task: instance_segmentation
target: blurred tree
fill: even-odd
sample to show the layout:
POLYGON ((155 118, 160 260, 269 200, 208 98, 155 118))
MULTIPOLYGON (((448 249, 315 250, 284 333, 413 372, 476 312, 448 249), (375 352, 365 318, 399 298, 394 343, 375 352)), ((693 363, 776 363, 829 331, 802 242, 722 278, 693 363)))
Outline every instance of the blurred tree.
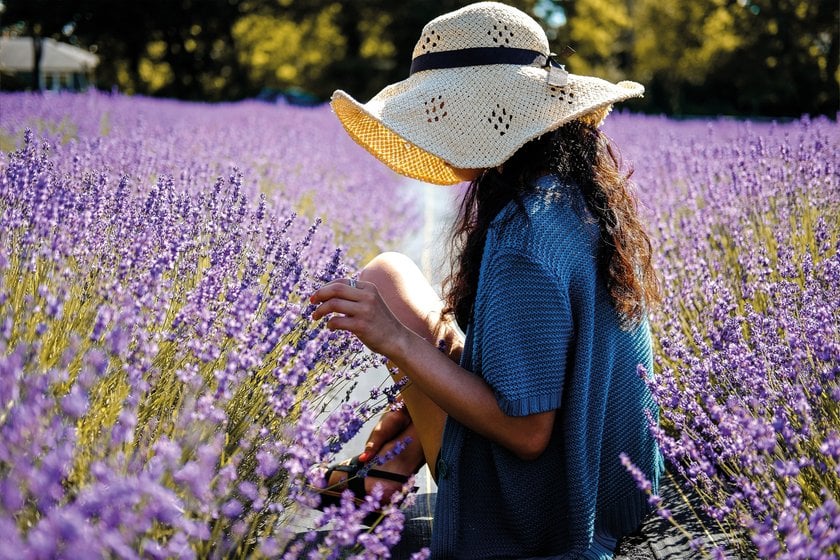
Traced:
POLYGON ((96 76, 99 84, 115 85, 127 92, 197 99, 222 99, 253 94, 253 86, 247 82, 232 46, 231 26, 240 16, 238 0, 150 0, 114 3, 110 0, 6 0, 5 25, 19 25, 25 33, 38 33, 42 36, 53 36, 66 27, 72 28, 72 39, 84 46, 96 48, 101 59, 96 76))
POLYGON ((776 116, 798 116, 803 113, 835 114, 840 107, 838 59, 838 2, 829 0, 693 0, 689 2, 663 2, 659 0, 626 0, 617 3, 600 0, 554 0, 566 12, 569 38, 580 54, 569 61, 571 67, 613 79, 628 77, 643 82, 648 88, 644 104, 648 110, 674 114, 719 113, 776 116))
POLYGON ((328 53, 333 53, 343 49, 344 41, 335 24, 330 9, 303 19, 299 22, 269 14, 245 14, 233 25, 232 34, 236 44, 240 64, 245 68, 252 83, 261 84, 264 89, 280 90, 298 86, 303 83, 316 84, 323 80, 324 66, 328 53))
MULTIPOLYGON (((798 116, 803 113, 822 113, 834 116, 840 108, 840 62, 838 58, 840 18, 840 3, 834 0, 739 0, 730 4, 737 33, 743 38, 741 46, 723 60, 702 89, 715 93, 719 91, 732 91, 732 112, 750 114, 798 116)), ((693 87, 687 93, 695 111, 702 107, 704 93, 693 87)))
MULTIPOLYGON (((640 31, 633 46, 635 63, 633 67, 634 78, 650 85, 650 97, 653 106, 671 113, 682 113, 691 108, 686 106, 686 97, 688 90, 700 86, 718 71, 724 60, 743 46, 744 39, 736 24, 735 17, 740 15, 731 6, 728 0, 696 0, 684 3, 662 2, 655 0, 638 0, 635 6, 634 20, 640 31)), ((708 107, 715 112, 726 111, 724 93, 715 104, 708 107)))
POLYGON ((631 20, 628 5, 633 0, 576 0, 562 3, 568 23, 566 32, 563 36, 577 53, 567 60, 569 70, 576 73, 594 75, 615 81, 623 79, 629 74, 633 44, 633 24, 631 20))
MULTIPOLYGON (((288 65, 296 66, 302 79, 296 84, 325 98, 335 89, 340 88, 366 100, 386 85, 407 78, 412 51, 424 25, 437 16, 472 3, 472 0, 417 0, 406 2, 394 2, 387 0, 356 0, 345 2, 326 0, 251 0, 242 7, 254 17, 270 18, 280 30, 281 22, 291 22, 301 29, 313 29, 313 22, 319 22, 328 29, 318 31, 320 38, 314 38, 312 30, 307 34, 301 33, 302 38, 298 50, 280 52, 270 45, 278 45, 278 39, 250 32, 237 35, 242 41, 247 34, 258 41, 245 41, 246 51, 250 51, 251 64, 265 61, 258 53, 267 51, 255 45, 261 44, 275 55, 281 66, 288 65), (314 56, 313 49, 320 53, 314 56)), ((536 0, 515 0, 507 2, 529 12, 536 0)), ((248 25, 242 25, 240 31, 248 30, 248 25)), ((292 76, 289 68, 286 75, 292 76)), ((267 60, 265 66, 272 66, 267 60)))
POLYGON ((117 10, 110 0, 78 0, 83 7, 77 30, 78 37, 89 44, 96 44, 102 59, 100 79, 106 83, 116 84, 125 91, 190 99, 217 100, 240 97, 253 94, 254 87, 249 83, 233 48, 232 25, 241 15, 238 2, 229 0, 149 0, 121 3, 117 10))
POLYGON ((369 9, 365 0, 357 3, 297 2, 279 10, 276 2, 250 3, 246 14, 234 24, 233 31, 241 64, 247 68, 252 81, 270 89, 302 88, 324 99, 344 79, 352 79, 353 83, 370 80, 371 68, 361 67, 362 58, 372 62, 386 60, 393 55, 393 45, 381 37, 382 29, 388 22, 388 14, 369 9), (355 22, 349 14, 364 12, 364 21, 355 22))

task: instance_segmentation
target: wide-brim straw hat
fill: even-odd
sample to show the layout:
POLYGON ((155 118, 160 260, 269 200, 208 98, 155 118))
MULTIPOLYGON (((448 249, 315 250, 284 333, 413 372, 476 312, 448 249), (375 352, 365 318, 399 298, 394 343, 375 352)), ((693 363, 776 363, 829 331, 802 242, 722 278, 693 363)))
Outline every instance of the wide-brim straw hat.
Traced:
POLYGON ((599 78, 570 74, 553 60, 545 32, 535 20, 520 10, 497 2, 479 2, 439 17, 426 24, 413 52, 411 75, 406 79, 386 87, 367 103, 360 103, 340 89, 333 94, 331 104, 346 130, 354 140, 398 173, 427 182, 444 185, 462 182, 464 175, 459 169, 493 168, 502 164, 527 142, 578 118, 599 126, 615 102, 642 96, 645 88, 636 82, 624 81, 614 84, 599 78))

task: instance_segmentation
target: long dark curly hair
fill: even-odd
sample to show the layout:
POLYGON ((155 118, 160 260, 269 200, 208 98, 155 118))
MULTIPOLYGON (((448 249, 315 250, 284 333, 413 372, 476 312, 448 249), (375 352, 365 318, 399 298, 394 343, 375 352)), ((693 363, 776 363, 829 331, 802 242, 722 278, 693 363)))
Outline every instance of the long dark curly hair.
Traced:
POLYGON ((468 324, 474 304, 483 249, 489 225, 502 208, 512 201, 524 209, 522 199, 533 187, 533 180, 550 172, 580 187, 589 209, 598 222, 600 231, 599 265, 607 280, 607 287, 624 326, 629 327, 638 323, 649 308, 660 300, 658 279, 652 264, 652 249, 650 240, 638 216, 637 200, 632 191, 629 178, 632 171, 623 172, 617 153, 608 138, 596 127, 581 121, 572 121, 555 130, 527 143, 499 168, 486 170, 471 183, 463 199, 452 236, 452 268, 443 285, 445 296, 444 313, 453 313, 462 330, 468 324))

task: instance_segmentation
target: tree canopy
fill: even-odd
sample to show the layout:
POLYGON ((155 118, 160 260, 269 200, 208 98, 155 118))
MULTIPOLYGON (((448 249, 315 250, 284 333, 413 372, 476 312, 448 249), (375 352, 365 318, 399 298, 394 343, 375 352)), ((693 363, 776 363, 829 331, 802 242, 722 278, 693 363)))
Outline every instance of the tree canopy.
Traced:
MULTIPOLYGON (((382 0, 147 0, 115 3, 108 0, 6 0, 0 23, 9 32, 62 39, 96 50, 101 60, 96 79, 101 88, 188 99, 227 100, 255 96, 263 92, 301 91, 323 100, 337 87, 365 100, 385 85, 406 78, 414 45, 424 24, 436 16, 470 3, 462 0, 409 0, 401 3, 382 0)), ((647 85, 647 96, 633 108, 672 114, 728 114, 781 116, 798 116, 804 113, 836 115, 840 104, 838 97, 838 5, 836 0, 695 0, 688 2, 663 2, 659 0, 517 0, 509 3, 541 17, 556 52, 569 45, 578 52, 566 61, 571 72, 596 75, 612 80, 633 79, 647 85)))

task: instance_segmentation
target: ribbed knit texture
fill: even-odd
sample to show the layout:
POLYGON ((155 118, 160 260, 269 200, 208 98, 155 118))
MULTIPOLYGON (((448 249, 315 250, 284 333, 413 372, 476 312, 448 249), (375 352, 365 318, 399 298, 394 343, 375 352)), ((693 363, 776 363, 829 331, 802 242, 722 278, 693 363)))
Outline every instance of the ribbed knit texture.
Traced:
POLYGON ((535 461, 524 461, 450 418, 446 424, 438 469, 438 493, 432 540, 433 558, 611 558, 616 539, 636 528, 648 510, 646 498, 620 463, 619 454, 625 451, 657 487, 663 460, 648 429, 647 409, 656 417, 656 408, 649 391, 636 372, 639 363, 652 372, 651 341, 647 322, 629 331, 620 329, 619 319, 597 266, 598 224, 586 209, 580 190, 549 176, 537 182, 538 191, 526 197, 524 213, 512 202, 496 217, 488 233, 482 261, 474 315, 469 327, 461 365, 482 376, 493 389, 501 408, 509 415, 522 416, 557 409, 554 431, 546 451, 535 461))

